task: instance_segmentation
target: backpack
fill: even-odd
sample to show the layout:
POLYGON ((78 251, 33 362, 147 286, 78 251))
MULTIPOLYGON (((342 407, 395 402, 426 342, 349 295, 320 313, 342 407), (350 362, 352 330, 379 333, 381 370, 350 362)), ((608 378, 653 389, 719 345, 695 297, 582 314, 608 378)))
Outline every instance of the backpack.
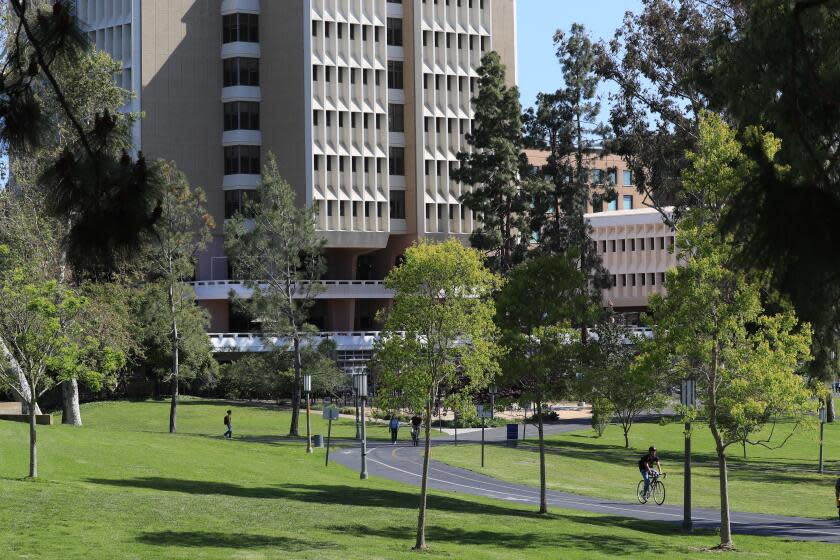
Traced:
POLYGON ((224 424, 225 426, 229 425, 229 417, 226 415, 224 418, 224 424))

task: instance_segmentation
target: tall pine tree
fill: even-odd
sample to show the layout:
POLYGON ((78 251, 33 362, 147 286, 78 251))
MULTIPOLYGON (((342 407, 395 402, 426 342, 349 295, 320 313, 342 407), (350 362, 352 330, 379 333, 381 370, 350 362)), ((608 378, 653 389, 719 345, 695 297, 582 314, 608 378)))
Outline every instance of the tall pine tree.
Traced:
POLYGON ((505 68, 498 53, 492 51, 483 56, 479 70, 478 94, 473 100, 474 111, 473 130, 466 138, 473 150, 457 154, 461 165, 454 174, 455 179, 474 188, 461 195, 461 202, 474 212, 479 223, 471 235, 471 243, 488 256, 488 263, 494 270, 504 273, 525 256, 529 234, 527 216, 528 200, 522 179, 526 165, 523 149, 521 110, 518 88, 505 86, 505 68))

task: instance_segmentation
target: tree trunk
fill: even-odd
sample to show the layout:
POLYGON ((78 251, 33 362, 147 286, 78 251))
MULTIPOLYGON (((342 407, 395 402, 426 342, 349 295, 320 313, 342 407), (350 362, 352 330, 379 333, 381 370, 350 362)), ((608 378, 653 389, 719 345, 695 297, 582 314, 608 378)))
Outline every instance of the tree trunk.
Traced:
POLYGON ((426 549, 425 534, 426 512, 428 488, 428 475, 430 456, 430 437, 431 427, 432 399, 427 399, 426 412, 424 422, 425 440, 423 466, 421 481, 421 490, 416 537, 415 550, 422 550, 426 549))
POLYGON ((542 414, 541 402, 536 403, 538 414, 538 435, 539 443, 540 465, 540 500, 539 513, 544 514, 548 513, 546 494, 546 477, 545 456, 544 433, 543 415, 542 414))
POLYGON ((834 407, 833 396, 831 392, 829 392, 826 398, 826 407, 827 411, 826 415, 826 419, 828 423, 833 423, 835 419, 835 411, 834 407))
MULTIPOLYGON (((179 341, 177 321, 177 310, 175 302, 174 286, 170 282, 169 289, 169 296, 170 310, 172 318, 172 338, 173 360, 173 369, 171 381, 172 389, 169 424, 169 433, 176 433, 177 410, 179 385, 179 341)), ((171 266, 171 258, 170 260, 170 268, 171 266)))
POLYGON ((29 421, 30 443, 30 455, 29 478, 37 478, 38 474, 37 453, 36 411, 37 407, 37 402, 32 400, 33 406, 29 406, 29 421))
POLYGON ((72 379, 61 382, 63 405, 62 416, 62 424, 81 426, 82 422, 79 401, 79 396, 78 383, 76 379, 72 379))
POLYGON ((625 448, 629 450, 629 435, 630 427, 631 426, 627 425, 628 426, 622 425, 625 443, 625 448))
POLYGON ((296 334, 293 339, 294 343, 294 364, 295 374, 292 398, 292 409, 291 422, 289 432, 289 436, 297 437, 299 434, 299 424, 300 402, 301 398, 300 393, 301 389, 302 369, 300 350, 300 339, 296 334))
POLYGON ((734 549, 731 532, 730 513, 728 490, 728 474, 725 453, 725 449, 718 445, 717 449, 719 468, 720 494, 721 523, 720 532, 720 543, 719 548, 724 549, 734 549))
POLYGON ((176 433, 177 419, 177 409, 179 393, 179 383, 177 378, 173 377, 171 381, 171 398, 169 422, 169 433, 176 433))
MULTIPOLYGON (((15 357, 9 349, 4 340, 0 336, 0 351, 8 364, 13 374, 17 375, 19 387, 12 391, 14 399, 22 404, 22 413, 29 414, 29 400, 21 395, 30 395, 31 393, 29 384, 15 357)), ((35 407, 35 414, 42 414, 36 402, 35 407)))

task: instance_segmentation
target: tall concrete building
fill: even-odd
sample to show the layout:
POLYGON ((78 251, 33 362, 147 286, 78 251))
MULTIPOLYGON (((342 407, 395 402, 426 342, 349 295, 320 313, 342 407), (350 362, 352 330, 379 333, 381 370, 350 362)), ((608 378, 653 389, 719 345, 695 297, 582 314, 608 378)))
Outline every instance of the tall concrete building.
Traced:
POLYGON ((328 270, 313 321, 324 331, 347 331, 373 328, 375 314, 391 296, 380 283, 406 247, 419 238, 466 237, 473 229, 473 215, 457 201, 467 187, 451 179, 459 151, 469 150, 464 136, 472 127, 471 99, 477 88, 477 69, 483 54, 493 49, 502 56, 511 85, 516 81, 515 0, 77 0, 78 18, 96 45, 124 64, 118 80, 136 96, 128 109, 145 113, 134 133, 136 147, 150 157, 174 160, 193 184, 206 190, 209 208, 218 225, 207 253, 200 257, 195 283, 198 300, 211 312, 213 332, 247 331, 249 322, 229 312, 228 291, 245 289, 231 277, 222 242, 225 222, 258 186, 260 169, 269 153, 275 154, 281 173, 295 189, 299 203, 317 207, 317 227, 326 239, 328 270))

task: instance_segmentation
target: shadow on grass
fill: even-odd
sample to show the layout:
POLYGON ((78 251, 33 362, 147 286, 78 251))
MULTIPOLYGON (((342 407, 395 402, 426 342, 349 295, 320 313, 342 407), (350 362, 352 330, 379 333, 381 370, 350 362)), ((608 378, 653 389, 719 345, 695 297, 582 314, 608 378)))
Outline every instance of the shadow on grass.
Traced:
POLYGON ((260 548, 274 548, 289 552, 300 552, 308 550, 335 550, 343 548, 333 543, 327 543, 280 536, 257 535, 253 534, 192 531, 160 531, 158 532, 146 532, 136 538, 138 542, 149 545, 168 547, 190 547, 203 548, 208 547, 241 549, 260 548))
MULTIPOLYGON (((139 477, 131 479, 85 479, 89 483, 128 488, 137 488, 169 492, 177 492, 199 495, 218 495, 242 498, 271 499, 281 499, 314 504, 405 509, 413 509, 417 507, 419 498, 417 492, 410 492, 344 485, 314 484, 288 484, 271 487, 251 487, 221 482, 202 481, 160 477, 139 477)), ((433 510, 484 515, 538 518, 537 514, 525 510, 486 504, 477 504, 470 500, 432 494, 428 498, 428 507, 433 510)))
MULTIPOLYGON (((637 522, 637 527, 629 525, 626 519, 618 517, 594 517, 549 515, 541 516, 534 514, 527 530, 515 532, 496 525, 492 528, 474 530, 456 527, 433 525, 427 527, 426 536, 429 544, 433 549, 436 543, 452 543, 461 546, 490 546, 516 550, 539 549, 557 549, 566 552, 596 552, 602 555, 619 556, 641 555, 647 557, 656 554, 673 552, 671 545, 667 547, 650 542, 649 534, 668 535, 680 533, 668 525, 637 522), (638 536, 622 536, 607 532, 595 536, 591 534, 593 525, 606 526, 609 530, 618 527, 645 532, 638 536), (567 521, 564 525, 558 526, 557 520, 567 521), (568 527, 567 531, 559 530, 559 527, 568 527), (539 531, 541 523, 543 531, 539 531)), ((353 536, 368 535, 409 542, 415 539, 416 527, 372 527, 360 524, 352 524, 344 526, 326 528, 334 532, 353 536)))

